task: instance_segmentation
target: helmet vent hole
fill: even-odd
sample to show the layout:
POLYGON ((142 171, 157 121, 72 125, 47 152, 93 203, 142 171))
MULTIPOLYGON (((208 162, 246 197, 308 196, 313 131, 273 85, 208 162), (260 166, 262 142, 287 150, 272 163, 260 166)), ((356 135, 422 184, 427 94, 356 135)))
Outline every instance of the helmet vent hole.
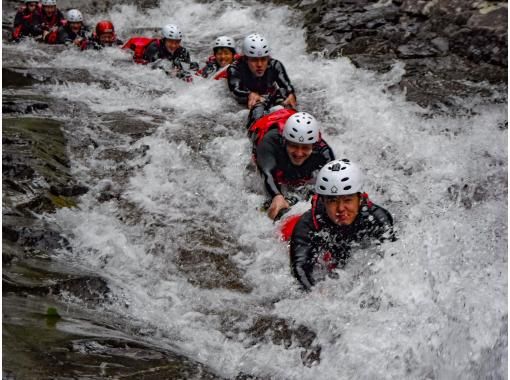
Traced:
POLYGON ((344 190, 346 190, 346 191, 351 189, 351 186, 350 185, 345 187, 344 186, 344 190))
POLYGON ((322 185, 320 185, 319 188, 324 191, 326 190, 326 187, 322 185))
POLYGON ((328 179, 329 178, 323 177, 322 176, 322 180, 325 182, 329 182, 328 179))
POLYGON ((344 182, 349 180, 349 177, 345 177, 341 179, 341 182, 344 182))
POLYGON ((345 166, 340 168, 342 169, 340 170, 344 170, 348 167, 345 166))

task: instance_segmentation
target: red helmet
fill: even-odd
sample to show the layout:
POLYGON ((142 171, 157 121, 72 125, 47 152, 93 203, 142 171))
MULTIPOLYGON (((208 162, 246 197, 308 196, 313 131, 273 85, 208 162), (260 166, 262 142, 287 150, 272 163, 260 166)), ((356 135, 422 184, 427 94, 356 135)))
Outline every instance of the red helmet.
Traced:
POLYGON ((114 27, 111 21, 105 20, 101 20, 103 21, 98 22, 96 26, 96 33, 99 37, 101 34, 108 33, 114 33, 114 27))

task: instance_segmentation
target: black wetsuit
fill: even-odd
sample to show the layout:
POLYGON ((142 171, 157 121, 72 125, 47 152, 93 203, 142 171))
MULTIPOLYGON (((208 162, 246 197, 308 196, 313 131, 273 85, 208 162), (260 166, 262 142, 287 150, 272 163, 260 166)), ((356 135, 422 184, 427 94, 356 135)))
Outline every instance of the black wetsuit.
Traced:
POLYGON ((281 184, 286 184, 296 186, 302 185, 313 179, 315 172, 319 170, 327 163, 335 159, 334 153, 324 140, 314 144, 311 156, 300 166, 293 165, 288 155, 285 144, 285 140, 280 134, 277 128, 273 128, 266 133, 261 141, 255 148, 255 155, 258 168, 264 179, 265 187, 271 198, 281 193, 281 184))
POLYGON ((81 39, 84 41, 87 39, 88 29, 83 25, 78 33, 74 33, 70 28, 69 23, 59 28, 58 33, 56 44, 73 44, 76 39, 81 39))
POLYGON ((280 61, 270 58, 267 69, 262 77, 255 76, 250 70, 248 66, 246 57, 242 57, 229 66, 228 71, 228 81, 229 89, 240 104, 247 104, 250 92, 254 92, 262 96, 269 95, 272 99, 268 102, 262 103, 252 108, 249 118, 248 127, 256 120, 264 115, 264 112, 274 105, 280 100, 284 100, 291 94, 295 94, 295 91, 283 65, 280 61))
POLYGON ((371 203, 366 195, 362 196, 360 211, 353 223, 347 226, 340 226, 333 223, 327 215, 322 199, 317 195, 312 198, 312 208, 303 214, 294 228, 290 245, 290 261, 293 274, 299 282, 303 289, 308 290, 314 285, 313 272, 315 263, 320 256, 327 253, 331 258, 332 266, 343 265, 350 255, 350 251, 353 245, 372 239, 382 242, 386 240, 395 241, 396 237, 393 228, 393 220, 388 211, 383 208, 371 203))

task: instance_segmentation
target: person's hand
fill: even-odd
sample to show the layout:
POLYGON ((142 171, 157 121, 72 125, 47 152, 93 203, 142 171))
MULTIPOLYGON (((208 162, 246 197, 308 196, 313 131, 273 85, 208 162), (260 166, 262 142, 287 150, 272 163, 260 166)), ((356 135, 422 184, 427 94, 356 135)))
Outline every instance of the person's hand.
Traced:
POLYGON ((288 208, 290 207, 289 203, 285 200, 284 196, 280 194, 278 194, 273 198, 270 206, 267 212, 269 217, 273 220, 274 220, 276 216, 277 216, 281 209, 288 208))
POLYGON ((282 104, 286 107, 290 107, 295 109, 297 106, 297 101, 295 96, 292 92, 285 100, 282 104))
POLYGON ((258 103, 262 101, 263 101, 263 97, 257 93, 251 91, 248 97, 248 108, 251 109, 258 103))
POLYGON ((83 38, 76 38, 73 42, 76 46, 80 47, 82 46, 83 38))

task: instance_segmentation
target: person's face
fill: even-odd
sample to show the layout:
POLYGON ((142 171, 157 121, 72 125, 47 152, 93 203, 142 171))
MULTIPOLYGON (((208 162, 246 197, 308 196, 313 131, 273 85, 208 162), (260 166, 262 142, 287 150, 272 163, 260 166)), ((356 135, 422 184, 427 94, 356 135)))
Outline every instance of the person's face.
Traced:
POLYGON ((311 156, 313 149, 313 144, 298 144, 293 142, 287 141, 286 146, 287 153, 292 164, 296 166, 300 166, 311 156))
POLYGON ((232 63, 234 58, 234 54, 233 53, 230 49, 226 48, 220 48, 218 49, 217 49, 214 55, 216 59, 216 60, 220 67, 224 67, 232 63))
POLYGON ((360 206, 360 198, 359 194, 353 194, 349 195, 343 195, 336 197, 323 197, 324 201, 325 208, 328 216, 331 221, 336 224, 346 226, 352 224, 356 218, 359 212, 360 206))
POLYGON ((51 17, 54 13, 55 15, 56 9, 56 5, 44 5, 43 8, 44 13, 49 17, 51 17))
POLYGON ((247 59, 247 63, 250 70, 254 75, 258 77, 262 77, 264 74, 268 66, 269 58, 269 57, 265 56, 267 57, 248 57, 247 59))
POLYGON ((165 39, 165 46, 168 51, 172 53, 174 53, 180 46, 180 40, 170 39, 165 39))
POLYGON ((99 35, 99 40, 101 44, 110 46, 114 43, 115 39, 114 34, 111 32, 107 32, 99 35))
POLYGON ((30 3, 26 3, 27 10, 30 12, 34 12, 36 9, 38 3, 36 2, 28 2, 30 3))
POLYGON ((69 22, 69 26, 71 31, 75 33, 79 33, 82 27, 82 23, 80 22, 69 22))

